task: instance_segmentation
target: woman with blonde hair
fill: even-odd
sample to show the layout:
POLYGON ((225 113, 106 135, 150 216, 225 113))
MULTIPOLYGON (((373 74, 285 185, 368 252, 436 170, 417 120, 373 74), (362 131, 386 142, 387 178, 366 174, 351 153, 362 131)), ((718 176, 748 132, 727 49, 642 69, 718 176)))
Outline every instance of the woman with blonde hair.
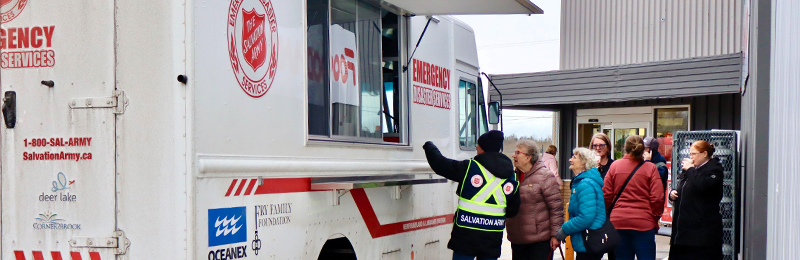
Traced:
POLYGON ((590 143, 590 148, 598 155, 600 159, 598 163, 598 167, 601 177, 604 179, 611 165, 615 161, 611 157, 611 143, 610 139, 606 134, 602 133, 597 133, 592 136, 590 143))
POLYGON ((685 158, 682 163, 682 171, 678 177, 679 181, 677 189, 670 192, 670 199, 673 203, 673 231, 671 235, 669 260, 695 259, 710 259, 717 260, 722 259, 723 227, 719 204, 723 195, 723 184, 724 170, 718 158, 711 158, 715 151, 714 146, 705 141, 701 140, 692 144, 690 150, 690 158, 685 158))
POLYGON ((557 153, 557 149, 555 145, 549 145, 545 152, 542 156, 541 160, 547 168, 547 169, 551 171, 557 180, 559 188, 563 183, 559 174, 558 173, 558 165, 555 156, 557 153))
POLYGON ((573 156, 569 161, 570 165, 569 169, 576 175, 572 182, 571 193, 568 211, 570 220, 563 224, 556 237, 560 241, 564 241, 567 236, 572 236, 571 243, 574 250, 577 254, 576 260, 598 260, 602 259, 603 254, 588 253, 582 238, 581 232, 588 229, 593 230, 601 228, 606 221, 606 217, 602 191, 603 183, 598 170, 596 167, 598 158, 594 152, 585 148, 577 148, 573 150, 573 156))
POLYGON ((615 161, 610 167, 604 181, 603 192, 610 220, 618 232, 621 238, 620 243, 613 252, 617 260, 631 260, 635 258, 641 260, 654 260, 656 256, 655 234, 658 227, 658 222, 664 210, 665 195, 658 170, 655 164, 643 160, 644 149, 643 138, 635 134, 626 139, 624 147, 625 153, 624 157, 615 161))
POLYGON ((521 200, 519 211, 516 217, 506 219, 508 239, 512 244, 512 259, 516 260, 525 259, 552 259, 551 252, 560 244, 555 238, 557 231, 563 223, 563 206, 560 191, 560 186, 552 174, 539 159, 537 145, 528 139, 517 142, 516 149, 512 157, 519 182, 519 192, 521 200))

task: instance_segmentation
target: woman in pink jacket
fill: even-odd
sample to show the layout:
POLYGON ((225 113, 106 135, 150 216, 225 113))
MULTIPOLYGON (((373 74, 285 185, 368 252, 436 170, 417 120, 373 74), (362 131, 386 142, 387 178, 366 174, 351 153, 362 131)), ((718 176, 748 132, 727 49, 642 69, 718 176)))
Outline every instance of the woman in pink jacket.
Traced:
POLYGON ((557 153, 557 149, 555 145, 549 145, 545 152, 542 156, 541 160, 544 164, 547 169, 551 171, 556 178, 558 183, 558 187, 562 187, 563 182, 562 179, 558 173, 558 165, 555 156, 557 153))

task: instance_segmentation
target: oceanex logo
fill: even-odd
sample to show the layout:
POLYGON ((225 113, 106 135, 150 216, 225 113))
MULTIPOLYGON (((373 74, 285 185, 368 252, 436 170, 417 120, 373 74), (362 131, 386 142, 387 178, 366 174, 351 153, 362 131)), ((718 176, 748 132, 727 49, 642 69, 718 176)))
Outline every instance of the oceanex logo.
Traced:
POLYGON ((243 242, 247 242, 246 207, 236 207, 232 208, 228 208, 208 209, 208 221, 209 247, 243 242))
MULTIPOLYGON (((208 225, 209 247, 213 247, 223 245, 227 245, 236 243, 247 242, 247 228, 246 207, 236 207, 232 208, 208 209, 208 225)), ((208 256, 208 260, 220 260, 237 259, 247 257, 247 245, 242 246, 231 246, 227 248, 214 250, 210 250, 208 256)))

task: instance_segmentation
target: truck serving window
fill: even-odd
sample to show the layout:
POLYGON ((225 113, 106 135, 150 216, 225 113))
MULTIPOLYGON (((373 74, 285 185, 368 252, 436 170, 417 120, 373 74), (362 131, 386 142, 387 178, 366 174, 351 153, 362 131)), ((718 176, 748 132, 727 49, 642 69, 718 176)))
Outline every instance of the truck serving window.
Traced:
POLYGON ((458 92, 459 104, 459 134, 460 148, 468 150, 474 149, 477 145, 477 137, 489 130, 486 122, 486 111, 484 101, 484 96, 482 86, 460 79, 458 92))
POLYGON ((363 140, 371 142, 401 142, 403 90, 400 85, 400 16, 366 0, 307 0, 308 121, 309 135, 343 139, 363 140))

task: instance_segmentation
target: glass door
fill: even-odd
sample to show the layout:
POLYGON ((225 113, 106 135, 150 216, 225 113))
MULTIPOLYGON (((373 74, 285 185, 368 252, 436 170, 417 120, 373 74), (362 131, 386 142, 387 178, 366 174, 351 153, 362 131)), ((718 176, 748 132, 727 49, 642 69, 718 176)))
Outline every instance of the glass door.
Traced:
POLYGON ((638 135, 643 138, 648 136, 650 126, 650 122, 638 122, 634 123, 612 123, 612 129, 603 129, 609 131, 603 131, 608 134, 612 141, 612 150, 614 155, 614 159, 622 158, 625 153, 624 150, 624 146, 626 139, 630 136, 634 135, 638 135))

